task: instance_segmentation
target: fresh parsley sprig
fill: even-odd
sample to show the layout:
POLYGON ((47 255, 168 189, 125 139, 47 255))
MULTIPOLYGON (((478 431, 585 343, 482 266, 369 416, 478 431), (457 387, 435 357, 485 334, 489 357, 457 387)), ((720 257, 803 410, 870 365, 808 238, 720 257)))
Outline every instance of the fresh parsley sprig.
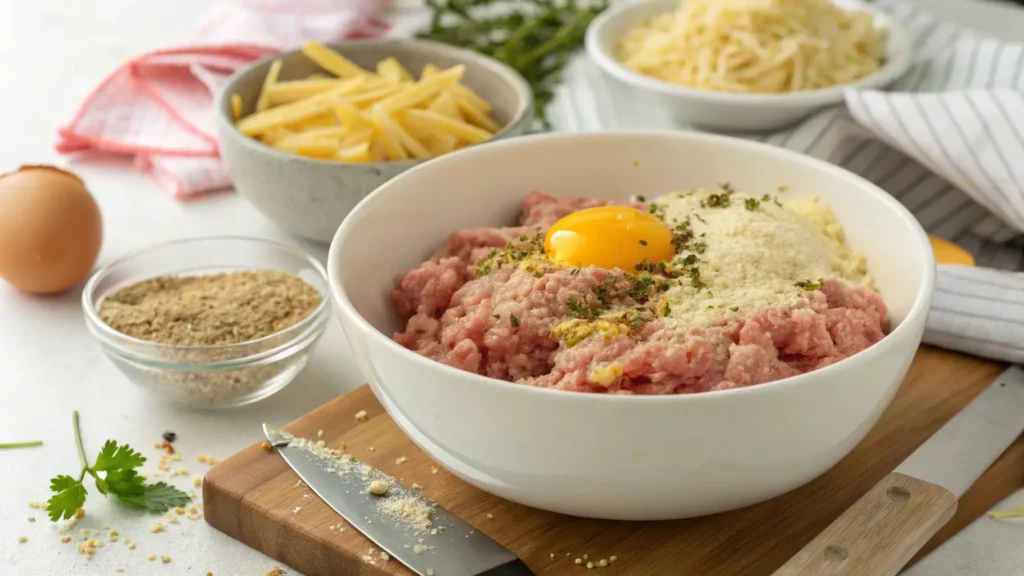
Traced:
POLYGON ((499 2, 495 0, 425 0, 431 13, 431 21, 428 28, 418 33, 418 37, 471 49, 502 61, 518 71, 529 83, 534 94, 536 119, 543 128, 551 128, 545 110, 554 97, 554 90, 573 53, 583 45, 587 26, 608 4, 608 0, 515 0, 499 2))
POLYGON ((47 512, 52 521, 71 518, 85 503, 87 491, 83 482, 87 474, 93 478, 97 490, 102 494, 115 496, 123 503, 132 507, 163 513, 172 507, 186 505, 191 500, 186 493, 162 482, 147 485, 136 470, 145 463, 146 458, 126 444, 120 444, 108 439, 91 467, 85 456, 79 422, 79 415, 76 410, 73 414, 73 422, 76 444, 83 468, 77 478, 66 475, 59 475, 51 479, 50 488, 54 493, 47 503, 47 512))

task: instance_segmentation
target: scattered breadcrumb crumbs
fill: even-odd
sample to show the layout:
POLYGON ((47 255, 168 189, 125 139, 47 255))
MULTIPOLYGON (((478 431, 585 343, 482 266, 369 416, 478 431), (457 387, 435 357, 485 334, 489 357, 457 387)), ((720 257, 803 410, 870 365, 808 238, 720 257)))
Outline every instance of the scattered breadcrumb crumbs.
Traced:
POLYGON ((493 514, 489 513, 487 513, 486 516, 488 519, 492 519, 494 518, 493 514))
POLYGON ((426 551, 433 549, 433 547, 420 544, 413 545, 413 551, 417 554, 421 554, 426 551))
POLYGON ((72 539, 70 535, 61 535, 60 541, 63 543, 69 543, 72 539))
POLYGON ((594 567, 594 563, 592 562, 587 562, 586 567, 588 568, 586 569, 591 569, 594 567))
POLYGON ((30 516, 26 519, 28 519, 28 522, 32 523, 36 521, 36 519, 34 516, 30 516))
POLYGON ((162 532, 166 529, 165 528, 163 524, 159 522, 157 522, 157 523, 150 527, 149 531, 152 533, 157 533, 162 532))
POLYGON ((19 543, 24 543, 28 540, 26 536, 21 536, 17 538, 19 543))
POLYGON ((155 561, 157 557, 155 555, 151 555, 147 557, 148 562, 149 561, 155 561))
POLYGON ((46 504, 45 502, 35 501, 34 500, 28 502, 28 506, 31 508, 36 509, 44 509, 46 508, 46 504))
POLYGON ((299 506, 297 506, 292 510, 293 514, 296 514, 301 511, 303 507, 299 506))
POLYGON ((417 490, 422 490, 424 487, 421 485, 417 483, 413 483, 412 485, 412 489, 417 490))
POLYGON ((174 510, 177 514, 181 515, 185 513, 185 511, 184 507, 180 506, 176 507, 175 506, 174 510))
POLYGON ((553 559, 555 556, 555 554, 550 552, 549 557, 553 559))
POLYGON ((608 565, 608 561, 604 559, 600 559, 598 563, 599 566, 602 567, 607 567, 608 565))
POLYGON ((319 431, 318 429, 317 436, 318 438, 322 438, 323 436, 323 431, 321 428, 319 431))
POLYGON ((613 555, 609 558, 610 563, 611 562, 615 562, 618 559, 617 556, 613 555))
POLYGON ((435 576, 435 573, 433 569, 432 568, 428 568, 427 571, 427 576, 435 576))
POLYGON ((166 564, 171 562, 171 558, 169 556, 163 555, 165 556, 161 556, 161 561, 166 564))
POLYGON ((359 410, 355 415, 355 419, 361 422, 365 422, 368 420, 368 416, 366 411, 364 410, 359 410))
POLYGON ((388 490, 390 486, 387 482, 380 480, 372 480, 368 486, 367 491, 372 494, 379 496, 384 495, 388 490))
POLYGON ((193 481, 193 486, 199 488, 197 487, 201 487, 203 481, 201 477, 195 477, 193 481))
POLYGON ((211 466, 215 465, 219 462, 215 457, 208 455, 202 455, 202 454, 197 457, 198 462, 206 464, 211 466))
POLYGON ((124 568, 117 568, 115 572, 122 573, 124 572, 124 568))
POLYGON ((582 564, 582 560, 580 558, 576 558, 574 561, 575 564, 580 565, 582 564))
POLYGON ((85 516, 85 510, 82 508, 78 508, 74 514, 74 518, 79 519, 85 516))
POLYGON ((397 460, 395 461, 396 465, 400 465, 407 461, 407 459, 405 456, 401 456, 395 459, 397 460))
POLYGON ((434 475, 438 474, 438 468, 434 466, 431 466, 431 474, 435 474, 434 475))
POLYGON ((118 540, 119 536, 119 532, 117 530, 111 529, 108 534, 110 541, 114 542, 118 540))
POLYGON ((376 448, 372 446, 368 447, 368 449, 369 451, 374 452, 376 451, 376 448))
POLYGON ((135 550, 136 548, 136 544, 134 543, 130 543, 126 545, 129 550, 135 550))
POLYGON ((273 449, 269 442, 267 440, 263 440, 260 446, 264 451, 271 452, 273 449))
POLYGON ((169 516, 168 521, 171 524, 179 524, 179 521, 177 516, 169 516))
POLYGON ((271 570, 267 572, 266 576, 282 576, 286 573, 279 567, 275 566, 271 570))

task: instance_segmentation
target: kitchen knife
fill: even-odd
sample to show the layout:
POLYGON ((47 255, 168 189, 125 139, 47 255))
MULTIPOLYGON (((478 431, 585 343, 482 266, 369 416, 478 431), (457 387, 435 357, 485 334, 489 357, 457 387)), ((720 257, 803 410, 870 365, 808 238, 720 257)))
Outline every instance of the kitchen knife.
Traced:
POLYGON ((954 515, 958 499, 1024 430, 1024 369, 1015 365, 1003 373, 969 404, 927 440, 893 472, 889 474, 776 572, 774 576, 812 575, 817 576, 889 576, 897 574, 913 556, 954 515))
POLYGON ((263 427, 266 438, 308 487, 341 516, 388 554, 421 576, 533 576, 533 572, 512 553, 493 540, 423 496, 380 471, 359 464, 339 465, 340 460, 322 456, 306 448, 292 445, 295 437, 273 426, 264 423, 263 427), (430 530, 422 531, 382 511, 386 499, 411 499, 431 507, 430 530), (386 481, 389 487, 384 495, 376 496, 368 492, 368 485, 373 480, 386 481))

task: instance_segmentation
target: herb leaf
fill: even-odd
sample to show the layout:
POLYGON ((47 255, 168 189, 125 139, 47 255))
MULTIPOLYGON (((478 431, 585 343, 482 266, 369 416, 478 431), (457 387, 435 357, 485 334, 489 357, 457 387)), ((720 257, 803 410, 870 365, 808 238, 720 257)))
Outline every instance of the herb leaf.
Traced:
POLYGON ((585 32, 591 20, 607 6, 607 0, 585 3, 578 0, 568 0, 556 3, 549 0, 518 0, 502 4, 497 11, 494 0, 425 0, 431 15, 430 27, 416 35, 419 37, 466 48, 488 55, 514 68, 527 80, 534 94, 536 120, 545 128, 551 127, 545 112, 547 105, 553 100, 555 85, 573 53, 583 45, 585 32))
POLYGON ((119 445, 113 440, 107 440, 96 459, 96 463, 91 468, 95 471, 104 471, 128 469, 140 467, 144 464, 146 460, 140 453, 136 452, 127 445, 119 445))
POLYGON ((55 493, 48 501, 46 510, 50 519, 55 522, 61 519, 70 519, 84 504, 87 492, 81 481, 66 475, 59 475, 52 479, 50 488, 55 493))
POLYGON ((143 487, 139 494, 116 494, 117 498, 122 502, 130 506, 156 512, 164 512, 173 507, 186 505, 191 501, 190 497, 185 493, 163 482, 142 486, 141 479, 138 484, 143 487))
POLYGON ((813 291, 818 290, 822 287, 823 283, 823 279, 820 278, 816 281, 809 280, 803 281, 799 281, 795 283, 795 287, 801 288, 808 291, 813 291))

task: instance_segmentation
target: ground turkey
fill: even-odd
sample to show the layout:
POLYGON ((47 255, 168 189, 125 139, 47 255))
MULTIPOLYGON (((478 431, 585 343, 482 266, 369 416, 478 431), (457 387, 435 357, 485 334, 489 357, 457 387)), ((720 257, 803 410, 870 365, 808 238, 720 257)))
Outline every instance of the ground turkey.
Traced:
POLYGON ((398 343, 425 356, 463 370, 528 385, 576 391, 627 394, 659 394, 690 393, 747 386, 791 376, 826 366, 860 351, 880 340, 887 322, 885 306, 876 292, 831 278, 796 303, 765 308, 744 316, 697 329, 655 315, 656 303, 632 292, 622 273, 594 267, 575 269, 562 268, 540 259, 531 269, 517 264, 496 265, 478 277, 480 263, 510 242, 537 247, 548 227, 575 210, 611 204, 606 201, 584 198, 558 199, 536 191, 525 198, 519 226, 504 228, 476 228, 453 233, 432 258, 398 279, 392 298, 398 311, 407 322, 405 330, 393 336, 398 343), (599 301, 629 311, 632 317, 615 331, 593 331, 569 345, 552 334, 555 327, 586 315, 599 301))

